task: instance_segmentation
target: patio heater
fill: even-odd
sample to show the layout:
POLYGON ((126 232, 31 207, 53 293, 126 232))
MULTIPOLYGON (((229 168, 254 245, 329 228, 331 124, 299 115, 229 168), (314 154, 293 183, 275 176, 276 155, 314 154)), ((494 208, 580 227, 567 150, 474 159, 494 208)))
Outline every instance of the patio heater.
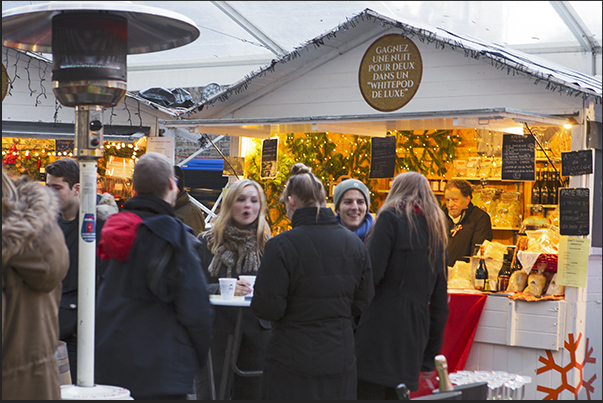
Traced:
POLYGON ((75 108, 75 139, 74 154, 80 166, 79 255, 77 354, 77 383, 71 388, 62 388, 62 398, 91 399, 105 399, 129 397, 129 390, 94 384, 94 343, 95 267, 97 160, 103 156, 103 108, 118 106, 126 94, 126 76, 127 54, 139 54, 165 50, 185 45, 197 39, 200 33, 193 21, 179 14, 158 8, 134 5, 127 2, 51 2, 37 5, 13 8, 2 13, 2 40, 5 47, 53 54, 52 81, 53 93, 62 105, 75 108))

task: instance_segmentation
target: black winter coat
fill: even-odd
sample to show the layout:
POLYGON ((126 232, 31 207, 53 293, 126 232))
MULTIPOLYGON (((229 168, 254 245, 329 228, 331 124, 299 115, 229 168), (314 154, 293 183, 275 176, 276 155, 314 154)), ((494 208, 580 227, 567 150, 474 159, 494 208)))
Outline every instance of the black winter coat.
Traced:
POLYGON ((414 214, 417 233, 409 237, 408 222, 405 216, 399 215, 392 209, 381 212, 377 220, 368 247, 372 262, 375 296, 367 311, 361 315, 356 332, 356 352, 358 363, 358 379, 393 388, 404 382, 411 391, 417 390, 420 372, 433 370, 434 365, 433 359, 438 354, 448 313, 446 268, 440 256, 433 268, 429 264, 428 234, 426 219, 418 214, 414 214))
POLYGON ((459 223, 462 227, 458 231, 454 231, 455 226, 452 220, 449 216, 446 208, 444 208, 449 230, 449 235, 448 254, 449 252, 448 266, 453 267, 457 260, 468 262, 473 251, 473 247, 477 244, 482 244, 485 240, 492 241, 493 235, 490 216, 483 210, 475 206, 470 202, 467 208, 463 211, 464 216, 459 223))
MULTIPOLYGON (((62 293, 59 310, 59 338, 62 340, 68 339, 77 332, 77 316, 79 264, 79 211, 73 220, 67 222, 60 215, 58 221, 65 238, 65 241, 69 251, 69 270, 62 282, 62 293)), ((109 216, 119 212, 118 207, 113 197, 109 194, 97 195, 96 202, 96 243, 100 241, 102 228, 106 220, 109 216)), ((96 257, 96 284, 98 288, 101 272, 102 274, 108 263, 96 257)), ((75 378, 76 370, 76 362, 73 362, 73 356, 70 356, 71 372, 73 380, 75 378)), ((68 340, 68 344, 74 341, 68 340)))
MULTIPOLYGON (((271 326, 270 322, 258 319, 250 309, 244 309, 243 315, 241 343, 237 363, 238 368, 244 371, 262 370, 263 366, 266 348, 271 332, 271 326)), ((224 364, 225 353, 227 346, 228 336, 234 334, 238 309, 234 307, 215 306, 215 320, 213 329, 212 354, 212 359, 215 381, 216 391, 220 390, 221 377, 224 364)), ((207 239, 202 233, 197 236, 199 241, 197 248, 208 284, 208 290, 210 294, 217 294, 219 290, 219 278, 227 277, 227 269, 224 265, 218 269, 218 276, 211 276, 207 270, 211 263, 214 256, 207 246, 207 239)), ((242 377, 235 374, 232 386, 232 396, 228 390, 227 394, 234 400, 260 400, 260 379, 256 377, 242 377)), ((207 369, 204 369, 197 377, 197 399, 210 399, 208 382, 207 369)), ((252 272, 243 274, 253 275, 257 273, 252 272)), ((237 255, 233 259, 237 261, 237 255)))
MULTIPOLYGON (((334 377, 350 373, 355 376, 354 336, 352 326, 352 316, 359 314, 366 309, 374 293, 372 281, 370 260, 367 249, 359 237, 339 224, 331 209, 321 207, 318 219, 316 207, 297 208, 292 218, 292 229, 270 239, 267 243, 256 281, 251 306, 257 317, 274 321, 272 334, 267 353, 267 365, 274 364, 306 380, 334 377)), ((267 389, 280 389, 279 396, 287 396, 287 391, 297 389, 294 384, 267 385, 267 389)), ((326 396, 315 395, 308 389, 305 396, 291 396, 298 399, 318 399, 326 396)), ((357 391, 330 390, 336 396, 355 396, 357 391)), ((294 376, 290 382, 297 382, 294 376)))
MULTIPOLYGON (((96 328, 95 371, 97 383, 126 387, 135 399, 152 396, 167 395, 183 395, 192 393, 194 375, 198 368, 205 365, 210 344, 213 319, 213 309, 210 305, 205 277, 193 245, 198 242, 190 228, 177 219, 171 206, 155 196, 138 195, 127 201, 123 211, 134 213, 144 220, 135 232, 136 240, 126 262, 111 259, 99 288, 96 313, 96 328)), ((103 241, 110 238, 103 233, 103 241)), ((104 227, 110 228, 109 221, 104 227)))

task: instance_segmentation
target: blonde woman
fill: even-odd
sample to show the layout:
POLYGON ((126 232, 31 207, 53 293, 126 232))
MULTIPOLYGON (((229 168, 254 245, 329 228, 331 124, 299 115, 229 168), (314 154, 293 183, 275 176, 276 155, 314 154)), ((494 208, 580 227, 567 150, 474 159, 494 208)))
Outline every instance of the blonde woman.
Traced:
POLYGON ((364 400, 375 399, 397 399, 395 387, 402 382, 412 391, 417 391, 420 372, 434 370, 434 357, 438 354, 448 313, 447 298, 447 235, 446 219, 425 177, 417 172, 406 172, 395 177, 387 197, 379 211, 368 246, 372 262, 375 297, 366 312, 361 315, 356 331, 356 349, 358 372, 358 399, 364 400))
POLYGON ((256 281, 251 308, 259 318, 274 321, 273 334, 269 344, 262 380, 262 398, 272 400, 356 399, 356 362, 354 352, 354 337, 351 317, 365 310, 373 295, 370 261, 367 249, 358 236, 340 225, 332 210, 326 207, 325 192, 322 184, 303 163, 292 166, 291 174, 281 198, 285 205, 293 228, 274 237, 268 242, 256 281))
MULTIPOLYGON (((266 243, 270 236, 270 228, 266 219, 267 205, 265 194, 258 183, 249 179, 242 179, 230 186, 224 197, 218 217, 209 231, 199 234, 200 245, 198 249, 208 282, 209 293, 219 293, 219 277, 237 278, 241 275, 256 275, 259 267, 266 243)), ((265 347, 270 335, 270 323, 266 321, 259 321, 248 308, 244 312, 243 331, 238 366, 242 370, 260 370, 263 365, 265 347)), ((216 307, 212 353, 214 375, 217 381, 215 389, 220 390, 220 380, 228 335, 233 333, 236 319, 236 311, 227 307, 216 307)), ((260 399, 260 379, 256 377, 242 377, 235 375, 232 385, 227 386, 227 394, 233 399, 242 399, 249 400, 260 399)), ((209 387, 206 373, 200 373, 196 383, 197 399, 209 398, 209 387)), ((244 296, 251 292, 251 285, 239 279, 236 286, 235 295, 244 296)))

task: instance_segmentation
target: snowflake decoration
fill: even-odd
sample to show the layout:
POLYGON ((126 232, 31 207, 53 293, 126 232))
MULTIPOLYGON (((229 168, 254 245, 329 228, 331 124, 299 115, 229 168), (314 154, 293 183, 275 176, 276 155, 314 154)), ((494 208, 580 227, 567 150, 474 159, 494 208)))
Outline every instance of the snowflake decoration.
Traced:
POLYGON ((589 339, 586 337, 586 345, 584 361, 581 364, 577 362, 576 355, 582 334, 580 333, 577 340, 574 343, 574 334, 568 334, 568 340, 564 344, 565 349, 570 353, 570 363, 564 367, 556 364, 552 352, 549 350, 546 351, 547 358, 540 356, 539 361, 545 365, 537 370, 537 375, 549 371, 558 371, 561 375, 561 385, 555 389, 537 385, 537 390, 547 394, 543 400, 558 400, 558 396, 562 391, 566 390, 574 394, 576 400, 578 400, 578 393, 581 387, 585 388, 589 401, 591 398, 591 394, 594 390, 593 383, 596 378, 596 373, 589 381, 584 381, 583 376, 583 369, 586 363, 595 363, 596 359, 592 356, 593 348, 589 348, 589 339), (574 387, 568 383, 568 373, 574 368, 580 372, 580 382, 574 387))

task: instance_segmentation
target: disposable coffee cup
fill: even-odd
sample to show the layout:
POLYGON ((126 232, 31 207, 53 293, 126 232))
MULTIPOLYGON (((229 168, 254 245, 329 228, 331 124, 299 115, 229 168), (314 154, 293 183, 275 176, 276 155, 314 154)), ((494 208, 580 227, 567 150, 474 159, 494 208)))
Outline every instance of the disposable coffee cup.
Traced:
POLYGON ((220 287, 220 291, 223 299, 228 300, 233 298, 235 294, 236 285, 237 279, 235 278, 221 278, 219 279, 220 287))
POLYGON ((254 285, 256 278, 256 276, 254 275, 239 275, 239 279, 248 283, 250 283, 249 284, 251 288, 251 292, 246 296, 251 296, 253 295, 254 285))

